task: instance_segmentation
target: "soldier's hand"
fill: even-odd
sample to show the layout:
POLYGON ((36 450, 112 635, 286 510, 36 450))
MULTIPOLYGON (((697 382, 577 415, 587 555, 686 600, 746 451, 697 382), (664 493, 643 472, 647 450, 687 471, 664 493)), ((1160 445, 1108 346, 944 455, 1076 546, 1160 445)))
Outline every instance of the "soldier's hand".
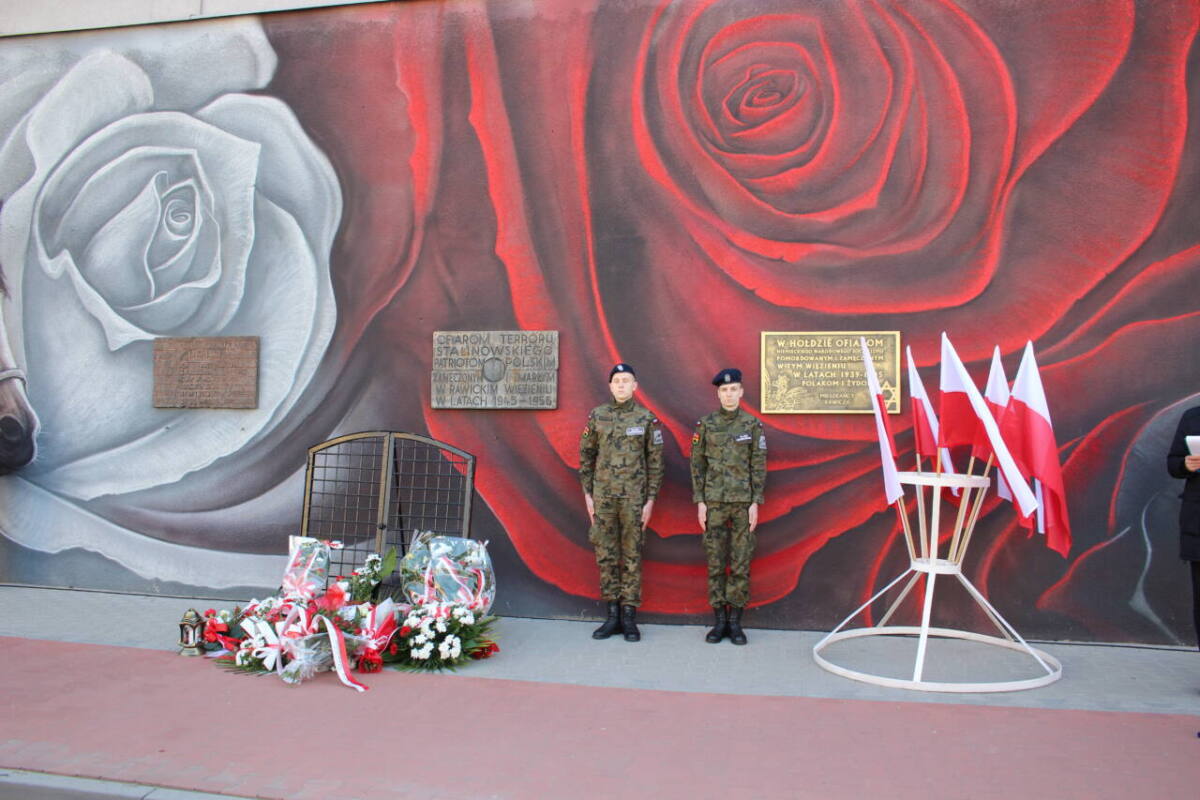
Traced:
POLYGON ((748 526, 750 532, 754 532, 758 523, 758 504, 753 503, 749 505, 748 512, 748 526))
POLYGON ((594 524, 594 520, 595 510, 593 497, 589 494, 585 492, 584 494, 585 502, 590 524, 594 524))
POLYGON ((697 504, 698 512, 698 519, 700 527, 702 530, 706 529, 707 521, 707 507, 705 503, 702 502, 697 504))
POLYGON ((641 524, 644 529, 648 524, 653 511, 654 501, 653 499, 647 501, 642 510, 641 519, 641 524))
POLYGON ((1200 471, 1200 456, 1192 456, 1190 455, 1185 457, 1184 462, 1187 469, 1193 472, 1200 471))

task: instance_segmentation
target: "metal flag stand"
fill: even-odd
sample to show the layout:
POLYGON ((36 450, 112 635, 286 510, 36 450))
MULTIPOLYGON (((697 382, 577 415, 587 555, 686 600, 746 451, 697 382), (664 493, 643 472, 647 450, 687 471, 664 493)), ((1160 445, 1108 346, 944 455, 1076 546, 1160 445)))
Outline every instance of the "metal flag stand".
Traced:
POLYGON ((1062 664, 1048 653, 1030 646, 962 573, 961 565, 969 545, 990 480, 987 476, 937 473, 899 472, 900 483, 912 486, 917 493, 920 552, 919 556, 908 537, 910 564, 908 568, 848 616, 813 648, 813 659, 824 669, 844 677, 886 687, 945 692, 999 692, 1037 688, 1057 681, 1062 675, 1062 664), (928 681, 923 678, 928 640, 932 637, 966 640, 1025 653, 1037 663, 1040 673, 1031 678, 989 682, 928 681), (822 653, 828 646, 842 640, 875 636, 914 636, 919 638, 911 679, 896 678, 855 670, 832 663, 822 653), (930 625, 936 579, 942 575, 955 577, 1001 633, 1001 637, 930 625), (888 622, 922 576, 926 575, 921 626, 889 626, 888 622), (843 630, 846 625, 905 578, 907 582, 878 623, 872 627, 843 630), (941 497, 943 490, 961 490, 961 499, 950 536, 945 558, 937 557, 942 528, 941 497), (926 487, 930 493, 929 517, 927 522, 924 499, 926 487))

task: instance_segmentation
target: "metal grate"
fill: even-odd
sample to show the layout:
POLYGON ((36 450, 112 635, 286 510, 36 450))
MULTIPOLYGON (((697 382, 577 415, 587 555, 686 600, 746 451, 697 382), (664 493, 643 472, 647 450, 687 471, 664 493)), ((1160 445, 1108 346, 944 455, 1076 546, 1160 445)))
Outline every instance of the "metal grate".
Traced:
MULTIPOLYGON (((417 531, 433 531, 439 535, 469 536, 475 457, 453 446, 416 434, 392 432, 365 432, 342 436, 309 448, 301 535, 343 542, 344 547, 331 553, 329 576, 349 575, 370 552, 384 553, 393 546, 403 557, 417 531)), ((384 594, 392 590, 394 583, 385 579, 384 594)))

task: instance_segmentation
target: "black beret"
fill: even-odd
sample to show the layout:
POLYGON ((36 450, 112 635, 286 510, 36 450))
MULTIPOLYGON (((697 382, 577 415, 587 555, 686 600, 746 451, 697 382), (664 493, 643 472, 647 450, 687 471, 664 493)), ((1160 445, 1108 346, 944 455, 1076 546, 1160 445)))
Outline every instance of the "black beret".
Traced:
POLYGON ((712 384, 716 386, 733 383, 742 383, 742 374, 740 370, 735 368, 727 368, 720 371, 712 380, 712 384))
POLYGON ((636 377, 635 371, 631 365, 622 362, 617 364, 610 370, 609 377, 610 383, 613 377, 613 376, 619 373, 627 373, 636 377))

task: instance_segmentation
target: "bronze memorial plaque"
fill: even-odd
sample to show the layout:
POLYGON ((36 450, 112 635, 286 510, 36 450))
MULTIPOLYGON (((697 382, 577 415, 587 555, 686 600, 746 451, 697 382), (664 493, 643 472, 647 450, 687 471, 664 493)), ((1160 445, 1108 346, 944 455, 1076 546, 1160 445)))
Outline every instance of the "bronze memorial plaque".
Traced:
POLYGON ((900 413, 900 333, 873 331, 819 331, 815 332, 761 332, 761 392, 763 413, 872 413, 861 352, 860 337, 865 337, 876 369, 888 412, 894 414, 900 413))
POLYGON ((433 333, 432 383, 432 409, 556 409, 557 403, 558 331, 437 331, 433 333))
POLYGON ((258 407, 258 369, 259 337, 196 337, 192 338, 156 338, 153 347, 153 406, 157 408, 206 408, 253 409, 258 407))

